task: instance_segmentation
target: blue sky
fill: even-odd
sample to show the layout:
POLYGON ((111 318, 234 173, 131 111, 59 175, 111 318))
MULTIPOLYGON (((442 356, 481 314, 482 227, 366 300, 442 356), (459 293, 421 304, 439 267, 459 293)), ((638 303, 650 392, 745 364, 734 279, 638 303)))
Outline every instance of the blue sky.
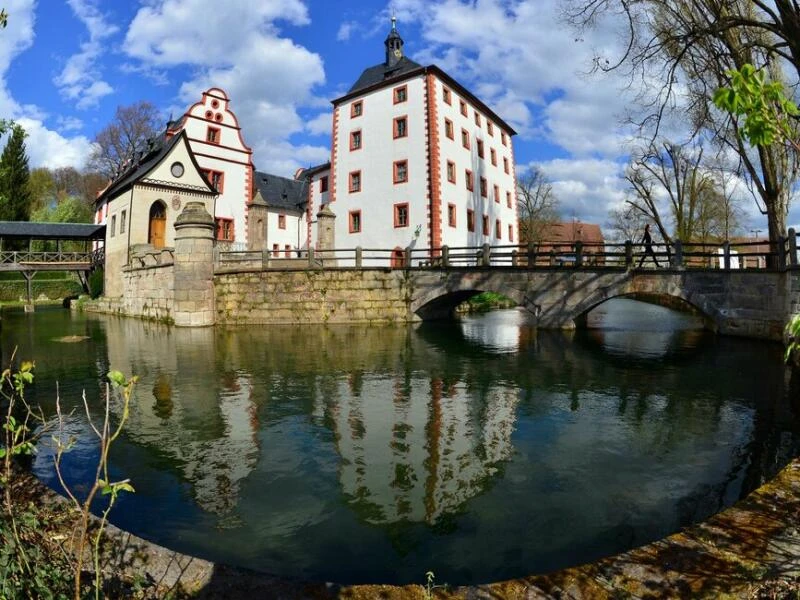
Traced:
MULTIPOLYGON (((259 169, 290 176, 297 167, 320 163, 329 157, 330 101, 345 92, 364 68, 383 61, 383 43, 394 11, 408 56, 423 64, 437 64, 480 97, 520 132, 514 141, 518 172, 535 163, 549 176, 562 203, 562 217, 605 223, 609 207, 621 204, 626 191, 621 176, 626 162, 628 133, 617 124, 628 103, 622 80, 614 76, 586 77, 592 54, 598 50, 615 51, 619 24, 604 21, 596 30, 578 36, 560 21, 559 0, 224 0, 0 0, 10 16, 8 28, 0 33, 0 115, 18 120, 30 134, 27 143, 32 166, 84 166, 95 133, 110 121, 117 106, 143 100, 153 102, 166 117, 181 115, 203 90, 215 85, 227 90, 259 169)), ((745 200, 750 228, 766 228, 765 220, 755 212, 752 200, 745 200)), ((800 214, 794 211, 789 222, 800 222, 800 214)))

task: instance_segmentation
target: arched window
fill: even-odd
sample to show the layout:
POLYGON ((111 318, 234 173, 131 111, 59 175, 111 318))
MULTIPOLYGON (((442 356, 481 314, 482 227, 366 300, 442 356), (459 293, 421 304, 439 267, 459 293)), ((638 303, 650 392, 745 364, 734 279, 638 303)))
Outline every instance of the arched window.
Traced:
POLYGON ((397 247, 392 251, 391 258, 391 268, 403 268, 405 261, 405 252, 401 247, 397 247))
POLYGON ((158 200, 151 205, 149 213, 149 224, 148 243, 157 248, 163 248, 165 245, 166 221, 166 206, 164 202, 158 200))

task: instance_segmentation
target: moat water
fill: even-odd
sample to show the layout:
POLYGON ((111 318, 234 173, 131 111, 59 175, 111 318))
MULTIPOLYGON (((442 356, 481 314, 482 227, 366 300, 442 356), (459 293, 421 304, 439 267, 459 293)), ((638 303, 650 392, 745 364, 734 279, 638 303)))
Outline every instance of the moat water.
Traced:
MULTIPOLYGON (((112 368, 140 376, 129 422, 112 451, 113 478, 130 478, 137 492, 123 496, 110 517, 116 525, 177 551, 288 577, 341 582, 423 583, 426 571, 435 571, 437 583, 478 583, 543 572, 586 562, 655 540, 725 508, 772 476, 800 450, 800 386, 786 376, 779 345, 717 336, 703 331, 697 318, 625 299, 601 305, 589 318, 591 328, 573 333, 536 331, 520 310, 498 311, 453 322, 394 327, 344 326, 274 326, 187 330, 127 319, 50 310, 3 314, 1 359, 35 359, 37 377, 28 395, 53 416, 57 389, 77 446, 64 458, 67 483, 80 494, 94 473, 98 447, 80 406, 83 389, 94 414, 101 414, 104 374, 112 368)), ((38 477, 57 490, 51 451, 43 441, 33 466, 38 477)))

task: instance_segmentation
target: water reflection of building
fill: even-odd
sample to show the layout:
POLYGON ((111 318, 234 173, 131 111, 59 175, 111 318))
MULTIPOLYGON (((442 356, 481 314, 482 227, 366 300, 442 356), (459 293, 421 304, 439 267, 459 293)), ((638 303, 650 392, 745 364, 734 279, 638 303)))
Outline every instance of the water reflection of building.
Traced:
POLYGON ((440 378, 426 382, 420 378, 400 375, 392 381, 382 378, 356 379, 342 385, 335 395, 336 401, 328 404, 342 462, 340 480, 343 491, 362 519, 374 524, 407 521, 434 523, 442 515, 458 511, 464 503, 486 490, 504 460, 510 458, 512 451, 511 436, 514 429, 517 400, 517 393, 501 388, 491 389, 479 398, 462 384, 447 386, 440 378), (379 401, 388 394, 393 395, 390 403, 379 401))
POLYGON ((215 336, 212 328, 190 329, 169 328, 132 319, 107 319, 108 361, 112 368, 140 376, 125 433, 134 442, 154 449, 169 461, 191 485, 195 499, 204 510, 221 515, 227 514, 237 506, 240 483, 251 473, 258 460, 259 450, 257 435, 259 425, 253 397, 254 387, 249 374, 225 369, 221 377, 215 362, 215 336))

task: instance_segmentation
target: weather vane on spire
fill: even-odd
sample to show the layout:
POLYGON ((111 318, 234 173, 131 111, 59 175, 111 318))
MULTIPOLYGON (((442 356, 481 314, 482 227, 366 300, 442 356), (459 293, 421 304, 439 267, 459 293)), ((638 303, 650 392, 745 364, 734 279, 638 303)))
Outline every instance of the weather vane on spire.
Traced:
POLYGON ((396 31, 396 20, 397 22, 395 10, 393 7, 392 12, 391 22, 392 24, 392 31, 396 31))

